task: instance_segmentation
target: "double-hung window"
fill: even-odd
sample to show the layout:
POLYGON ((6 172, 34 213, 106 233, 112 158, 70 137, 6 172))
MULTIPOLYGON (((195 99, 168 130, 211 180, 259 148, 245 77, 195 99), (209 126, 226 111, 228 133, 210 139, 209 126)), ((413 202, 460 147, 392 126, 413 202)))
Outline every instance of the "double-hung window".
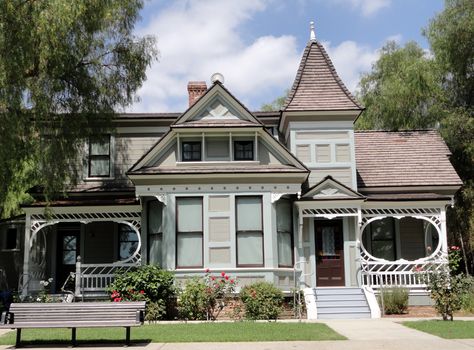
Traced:
POLYGON ((88 171, 88 177, 111 177, 111 136, 109 135, 100 137, 89 139, 88 171))
POLYGON ((202 160, 201 147, 201 142, 199 141, 183 141, 181 145, 182 147, 182 151, 181 158, 182 156, 182 161, 200 161, 202 160))
POLYGON ((254 141, 234 141, 234 160, 239 161, 250 161, 254 160, 254 141))
POLYGON ((186 268, 203 267, 203 197, 182 197, 176 199, 177 225, 176 264, 178 268, 186 268))
POLYGON ((119 224, 119 259, 123 261, 131 257, 136 251, 138 247, 139 239, 136 231, 126 224, 119 224))
POLYGON ((163 241, 162 218, 162 203, 157 200, 152 201, 148 202, 148 209, 147 213, 148 223, 148 260, 149 264, 155 265, 162 266, 163 260, 163 241))
POLYGON ((263 235, 262 204, 262 196, 240 196, 236 198, 236 221, 237 255, 237 266, 264 266, 263 235))
POLYGON ((293 267, 293 250, 292 227, 292 208, 291 201, 287 199, 281 199, 276 203, 277 219, 277 230, 278 252, 278 263, 279 267, 293 267))

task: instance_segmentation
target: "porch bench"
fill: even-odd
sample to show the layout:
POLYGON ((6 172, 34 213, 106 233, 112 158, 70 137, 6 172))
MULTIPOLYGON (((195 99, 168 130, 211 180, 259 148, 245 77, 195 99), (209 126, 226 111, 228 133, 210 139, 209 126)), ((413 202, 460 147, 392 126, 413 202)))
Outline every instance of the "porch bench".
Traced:
POLYGON ((16 329, 16 347, 20 347, 21 337, 21 330, 28 328, 70 328, 72 331, 71 340, 73 346, 76 346, 76 328, 83 328, 110 327, 126 327, 126 335, 125 344, 130 345, 130 327, 142 326, 144 320, 145 302, 122 302, 118 303, 110 302, 79 302, 77 303, 15 303, 11 304, 9 312, 2 314, 0 329, 16 329))

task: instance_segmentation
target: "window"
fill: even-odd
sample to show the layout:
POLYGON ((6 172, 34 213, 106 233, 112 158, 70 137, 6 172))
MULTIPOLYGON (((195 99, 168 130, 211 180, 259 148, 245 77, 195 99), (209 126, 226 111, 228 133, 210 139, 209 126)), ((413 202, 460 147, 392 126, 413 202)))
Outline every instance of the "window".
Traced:
POLYGON ((203 267, 203 201, 202 197, 183 197, 181 198, 177 198, 176 205, 177 218, 176 257, 176 264, 178 268, 195 267, 203 267))
POLYGON ((3 247, 2 245, 3 250, 15 250, 20 248, 17 246, 18 238, 18 231, 16 227, 8 227, 5 232, 5 236, 3 242, 3 247))
POLYGON ((163 242, 162 219, 162 205, 159 201, 156 200, 148 202, 148 210, 147 214, 148 220, 148 263, 153 265, 157 265, 161 267, 163 262, 163 242))
POLYGON ((106 136, 97 138, 89 140, 88 177, 111 177, 111 159, 110 135, 106 136))
POLYGON ((125 224, 120 224, 119 229, 119 260, 125 260, 129 258, 134 254, 138 247, 138 235, 133 228, 125 224))
POLYGON ((182 142, 182 161, 201 161, 201 142, 199 141, 184 141, 186 142, 182 142))
POLYGON ((246 197, 236 197, 236 224, 237 246, 237 266, 264 266, 263 237, 262 204, 262 197, 246 197))
POLYGON ((370 235, 370 242, 371 248, 370 252, 374 257, 381 258, 392 261, 395 260, 395 223, 393 218, 385 218, 387 219, 378 220, 371 222, 368 228, 370 235))
POLYGON ((254 160, 254 155, 253 153, 254 145, 253 141, 234 141, 234 160, 239 161, 243 161, 254 160))
POLYGON ((277 218, 278 262, 279 267, 293 267, 293 248, 292 225, 292 208, 291 201, 287 199, 280 199, 277 203, 276 207, 277 213, 277 218))

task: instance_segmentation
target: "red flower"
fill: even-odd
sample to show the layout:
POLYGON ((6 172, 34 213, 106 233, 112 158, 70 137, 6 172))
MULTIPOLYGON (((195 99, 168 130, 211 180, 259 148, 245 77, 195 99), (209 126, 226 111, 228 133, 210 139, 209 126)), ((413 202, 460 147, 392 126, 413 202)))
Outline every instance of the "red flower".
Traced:
POLYGON ((226 275, 224 271, 222 273, 221 271, 221 276, 224 277, 226 275))
POLYGON ((141 289, 140 294, 144 295, 142 294, 145 294, 145 292, 146 291, 142 290, 141 289))
POLYGON ((215 277, 213 276, 211 276, 211 280, 214 281, 215 279, 215 277))
POLYGON ((207 267, 205 270, 206 273, 209 273, 210 271, 209 267, 208 269, 207 267))
POLYGON ((225 278, 227 280, 229 280, 229 276, 226 275, 225 278))
POLYGON ((233 284, 234 282, 233 278, 232 280, 231 278, 230 283, 233 284))
POLYGON ((122 300, 123 299, 118 297, 113 300, 115 302, 121 302, 122 300))
POLYGON ((451 246, 450 249, 456 251, 461 249, 457 246, 451 246))
POLYGON ((119 297, 120 295, 117 291, 113 291, 111 295, 112 300, 113 299, 119 297))

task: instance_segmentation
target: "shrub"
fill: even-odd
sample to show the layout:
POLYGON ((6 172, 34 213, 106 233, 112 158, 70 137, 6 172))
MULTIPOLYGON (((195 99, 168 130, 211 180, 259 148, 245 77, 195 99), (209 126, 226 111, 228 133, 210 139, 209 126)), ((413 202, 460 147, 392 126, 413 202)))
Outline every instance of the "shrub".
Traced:
POLYGON ((463 275, 450 276, 449 269, 445 269, 435 272, 430 272, 425 275, 425 281, 427 285, 427 289, 430 293, 430 295, 434 302, 436 310, 441 314, 444 320, 453 320, 453 316, 454 312, 460 310, 462 306, 463 297, 468 291, 472 282, 471 280, 463 275))
POLYGON ((284 298, 282 291, 274 286, 273 284, 266 282, 256 282, 241 289, 240 296, 245 308, 245 318, 253 320, 261 319, 266 320, 277 319, 282 310, 282 305, 284 298))
MULTIPOLYGON (((163 319, 167 314, 167 310, 175 295, 174 276, 172 272, 163 270, 156 266, 152 265, 145 265, 132 270, 116 274, 114 281, 107 290, 112 301, 118 302, 123 301, 136 301, 143 300, 147 301, 147 308, 146 313, 153 313, 155 319, 163 319)), ((147 320, 151 320, 150 316, 146 316, 147 320)))
POLYGON ((185 286, 180 295, 178 303, 178 309, 181 317, 185 319, 194 320, 215 320, 224 307, 229 301, 231 295, 234 291, 235 285, 235 280, 231 278, 223 272, 218 276, 213 276, 207 268, 204 278, 196 277, 186 282, 185 286))
POLYGON ((385 314, 401 314, 406 313, 408 307, 409 291, 405 288, 396 287, 392 288, 388 288, 381 291, 382 292, 379 297, 383 297, 383 301, 384 311, 385 314))
POLYGON ((448 258, 450 271, 452 275, 456 275, 460 273, 460 269, 462 260, 461 251, 459 247, 457 246, 450 246, 448 250, 448 258))
POLYGON ((463 311, 470 313, 474 313, 474 277, 470 276, 465 278, 468 280, 466 281, 469 285, 469 287, 466 292, 462 295, 461 299, 462 307, 461 307, 463 311))

